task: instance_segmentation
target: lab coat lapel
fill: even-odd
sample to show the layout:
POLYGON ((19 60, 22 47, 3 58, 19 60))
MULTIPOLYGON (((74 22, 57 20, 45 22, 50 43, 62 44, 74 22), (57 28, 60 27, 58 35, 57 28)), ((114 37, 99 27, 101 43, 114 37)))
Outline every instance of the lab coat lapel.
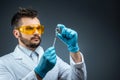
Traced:
POLYGON ((14 51, 13 54, 15 58, 15 59, 19 64, 28 68, 31 70, 33 70, 35 66, 35 64, 30 57, 23 53, 18 47, 19 46, 17 46, 14 51))

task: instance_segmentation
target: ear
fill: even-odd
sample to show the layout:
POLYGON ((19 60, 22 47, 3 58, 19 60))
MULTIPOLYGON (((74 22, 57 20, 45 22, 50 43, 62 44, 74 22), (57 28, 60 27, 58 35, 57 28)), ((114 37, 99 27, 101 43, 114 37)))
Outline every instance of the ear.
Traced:
POLYGON ((14 29, 13 31, 13 35, 17 38, 19 38, 20 34, 20 32, 18 30, 14 29))

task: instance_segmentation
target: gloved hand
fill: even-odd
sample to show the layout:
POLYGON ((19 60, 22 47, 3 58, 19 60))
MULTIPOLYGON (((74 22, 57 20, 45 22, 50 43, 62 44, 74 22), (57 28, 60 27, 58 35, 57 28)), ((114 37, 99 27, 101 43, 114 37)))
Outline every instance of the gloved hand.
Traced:
POLYGON ((56 33, 57 37, 67 45, 69 51, 74 53, 78 51, 79 51, 78 41, 76 40, 78 40, 78 36, 77 32, 69 28, 67 28, 62 24, 59 24, 58 23, 57 28, 61 30, 56 33))
POLYGON ((57 58, 56 57, 55 48, 53 47, 51 47, 47 49, 43 55, 39 63, 35 69, 33 70, 42 78, 44 78, 47 72, 49 71, 55 66, 57 58))

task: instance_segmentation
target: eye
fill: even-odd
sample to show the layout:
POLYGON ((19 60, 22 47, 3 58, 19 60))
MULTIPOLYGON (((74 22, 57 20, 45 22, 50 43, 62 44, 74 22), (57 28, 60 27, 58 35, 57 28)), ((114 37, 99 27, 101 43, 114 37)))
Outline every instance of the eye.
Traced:
POLYGON ((33 30, 34 28, 35 27, 28 26, 24 29, 27 30, 33 30))
POLYGON ((39 26, 35 29, 40 30, 42 28, 39 26))

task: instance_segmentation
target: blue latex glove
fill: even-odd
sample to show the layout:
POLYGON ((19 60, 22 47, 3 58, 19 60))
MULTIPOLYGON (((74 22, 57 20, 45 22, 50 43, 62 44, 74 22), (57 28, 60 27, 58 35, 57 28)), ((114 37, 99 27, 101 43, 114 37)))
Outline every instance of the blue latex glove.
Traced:
POLYGON ((57 58, 56 57, 55 48, 53 47, 51 47, 47 49, 43 55, 39 63, 35 69, 33 70, 42 78, 44 78, 47 72, 49 71, 55 66, 57 58))
POLYGON ((62 24, 59 24, 58 23, 57 28, 61 30, 56 33, 57 37, 67 45, 69 51, 74 53, 78 51, 79 51, 78 41, 76 40, 78 40, 78 36, 77 32, 69 28, 67 28, 62 24))

